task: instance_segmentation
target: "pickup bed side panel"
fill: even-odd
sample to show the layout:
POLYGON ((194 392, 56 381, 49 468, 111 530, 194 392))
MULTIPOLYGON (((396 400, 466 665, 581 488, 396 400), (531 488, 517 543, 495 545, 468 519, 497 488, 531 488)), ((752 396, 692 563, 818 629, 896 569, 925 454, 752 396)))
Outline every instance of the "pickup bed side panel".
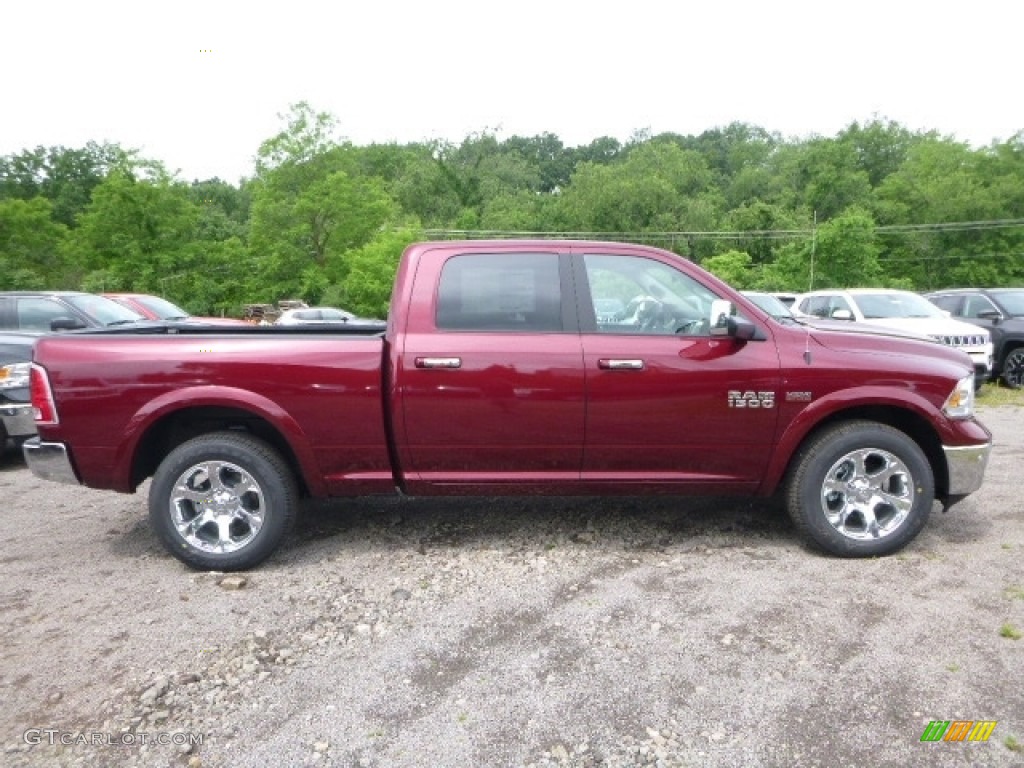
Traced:
POLYGON ((393 483, 382 414, 381 371, 382 339, 318 334, 270 337, 243 331, 221 335, 142 336, 138 335, 43 338, 37 346, 36 360, 50 371, 59 414, 68 426, 41 427, 43 439, 60 439, 72 446, 74 460, 85 485, 130 492, 133 456, 157 424, 203 408, 229 408, 264 421, 286 440, 313 495, 335 494, 344 495, 393 490, 393 483))

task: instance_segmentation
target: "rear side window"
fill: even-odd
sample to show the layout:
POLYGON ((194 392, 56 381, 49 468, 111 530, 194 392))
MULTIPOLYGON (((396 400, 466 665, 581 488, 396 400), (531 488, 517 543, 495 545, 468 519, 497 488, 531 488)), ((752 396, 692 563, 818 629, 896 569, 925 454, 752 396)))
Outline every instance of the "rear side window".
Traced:
POLYGON ((555 332, 564 330, 561 309, 562 303, 558 255, 544 253, 511 253, 507 254, 469 254, 454 256, 445 263, 440 279, 436 318, 437 328, 444 330, 514 331, 519 332, 555 332))

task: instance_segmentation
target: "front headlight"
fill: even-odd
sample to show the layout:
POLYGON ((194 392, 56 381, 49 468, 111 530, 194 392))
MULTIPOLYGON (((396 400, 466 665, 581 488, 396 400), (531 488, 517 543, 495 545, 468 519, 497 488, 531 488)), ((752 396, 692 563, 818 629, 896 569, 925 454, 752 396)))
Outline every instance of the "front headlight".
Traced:
POLYGON ((971 418, 974 413, 974 399, 975 393, 974 374, 970 374, 959 381, 954 389, 947 398, 942 409, 948 418, 961 420, 971 418))
POLYGON ((29 380, 30 362, 0 366, 0 390, 7 389, 24 388, 29 386, 29 380))

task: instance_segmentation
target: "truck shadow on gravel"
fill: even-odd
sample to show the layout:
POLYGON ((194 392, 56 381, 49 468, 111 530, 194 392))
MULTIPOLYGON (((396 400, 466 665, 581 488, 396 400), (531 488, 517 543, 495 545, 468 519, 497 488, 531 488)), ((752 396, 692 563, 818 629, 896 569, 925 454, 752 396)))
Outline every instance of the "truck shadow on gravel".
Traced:
POLYGON ((576 544, 628 551, 707 547, 757 547, 768 543, 786 546, 799 546, 794 527, 782 508, 770 501, 676 498, 649 498, 534 497, 528 498, 392 499, 306 502, 293 532, 275 559, 303 560, 337 554, 339 548, 371 548, 379 551, 413 548, 424 554, 429 550, 469 548, 528 549, 576 544))

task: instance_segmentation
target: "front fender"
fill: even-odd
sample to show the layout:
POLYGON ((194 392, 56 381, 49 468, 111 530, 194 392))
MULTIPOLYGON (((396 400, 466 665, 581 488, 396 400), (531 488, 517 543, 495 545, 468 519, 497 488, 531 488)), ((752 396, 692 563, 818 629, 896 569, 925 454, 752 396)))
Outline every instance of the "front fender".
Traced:
POLYGON ((944 423, 948 420, 927 398, 906 389, 893 390, 885 387, 865 386, 845 389, 828 394, 810 403, 791 419, 781 433, 763 478, 760 492, 765 495, 773 494, 784 476, 794 454, 810 433, 823 423, 840 419, 846 414, 851 418, 865 418, 864 410, 879 409, 902 411, 928 424, 939 438, 940 432, 935 425, 944 423))
POLYGON ((115 455, 118 481, 121 487, 130 490, 132 466, 135 458, 151 428, 165 417, 179 411, 200 407, 227 407, 245 411, 265 421, 282 436, 294 453, 308 487, 313 495, 325 495, 326 488, 308 438, 300 425, 286 410, 273 400, 245 389, 212 385, 205 385, 172 390, 147 402, 129 419, 124 429, 124 438, 118 446, 115 455))

